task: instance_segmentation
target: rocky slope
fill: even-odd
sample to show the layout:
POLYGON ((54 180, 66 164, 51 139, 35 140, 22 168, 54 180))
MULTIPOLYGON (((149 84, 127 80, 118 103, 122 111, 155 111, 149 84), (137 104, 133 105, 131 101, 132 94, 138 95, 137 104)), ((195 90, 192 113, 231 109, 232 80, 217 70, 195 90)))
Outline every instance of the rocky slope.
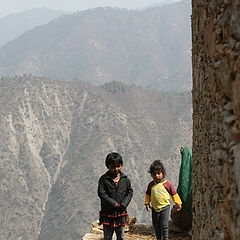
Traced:
POLYGON ((127 83, 140 85, 146 88, 159 89, 169 91, 191 90, 191 67, 190 4, 189 0, 185 0, 181 2, 139 11, 105 8, 98 8, 64 16, 45 25, 36 28, 22 35, 17 39, 0 48, 0 75, 30 74, 67 80, 72 79, 98 84, 115 80, 120 80, 127 83))
POLYGON ((28 76, 0 80, 0 122, 1 126, 0 143, 1 152, 0 159, 0 198, 1 224, 0 239, 14 240, 18 239, 31 240, 80 239, 83 234, 89 231, 91 222, 98 218, 99 201, 96 195, 97 181, 100 175, 105 172, 104 161, 107 154, 112 151, 117 151, 124 157, 124 171, 131 178, 134 189, 134 198, 129 208, 130 215, 137 217, 141 221, 150 220, 150 216, 146 216, 142 205, 145 189, 150 177, 147 171, 150 163, 155 159, 162 159, 168 171, 168 177, 176 184, 180 159, 179 148, 183 145, 191 145, 191 96, 187 94, 172 95, 124 85, 120 88, 95 87, 82 83, 69 83, 28 76))

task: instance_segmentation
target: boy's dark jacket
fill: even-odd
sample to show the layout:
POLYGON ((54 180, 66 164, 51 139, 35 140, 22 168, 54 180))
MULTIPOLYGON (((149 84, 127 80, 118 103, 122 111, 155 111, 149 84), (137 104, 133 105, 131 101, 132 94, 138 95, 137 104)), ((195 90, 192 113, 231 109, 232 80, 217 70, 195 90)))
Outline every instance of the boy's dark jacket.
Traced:
POLYGON ((98 196, 100 197, 101 201, 101 211, 104 212, 109 212, 114 211, 116 210, 115 205, 118 201, 122 206, 122 210, 125 210, 130 202, 132 198, 133 194, 133 190, 131 186, 131 183, 129 179, 125 174, 121 172, 121 177, 118 183, 118 184, 117 188, 116 186, 112 179, 109 171, 108 170, 105 174, 100 177, 98 185, 98 196))

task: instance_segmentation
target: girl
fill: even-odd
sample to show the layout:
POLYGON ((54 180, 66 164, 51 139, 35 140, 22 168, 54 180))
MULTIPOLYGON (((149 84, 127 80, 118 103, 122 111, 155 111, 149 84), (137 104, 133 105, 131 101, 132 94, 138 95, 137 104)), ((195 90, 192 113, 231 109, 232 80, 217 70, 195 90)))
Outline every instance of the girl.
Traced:
POLYGON ((133 195, 133 191, 130 180, 125 174, 121 172, 123 166, 123 162, 122 158, 120 154, 115 152, 111 152, 113 153, 108 154, 105 161, 105 165, 109 170, 105 174, 100 177, 98 185, 98 195, 101 201, 100 224, 103 224, 104 240, 111 240, 114 232, 115 231, 118 240, 124 240, 124 227, 127 223, 128 218, 127 207, 131 200, 133 195))
POLYGON ((145 197, 145 202, 146 210, 149 211, 152 209, 152 220, 157 240, 168 240, 168 223, 169 219, 170 199, 170 194, 173 200, 177 206, 177 211, 180 211, 182 202, 179 196, 170 182, 164 179, 166 174, 163 165, 160 160, 156 160, 151 164, 149 172, 150 172, 153 179, 153 181, 148 184, 148 186, 145 197), (150 208, 150 201, 152 206, 150 208))

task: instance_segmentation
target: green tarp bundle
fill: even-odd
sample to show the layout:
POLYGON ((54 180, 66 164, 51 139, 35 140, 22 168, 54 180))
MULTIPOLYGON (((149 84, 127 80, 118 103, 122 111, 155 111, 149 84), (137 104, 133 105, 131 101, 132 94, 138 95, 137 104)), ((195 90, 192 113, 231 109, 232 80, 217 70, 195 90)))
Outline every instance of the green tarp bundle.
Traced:
POLYGON ((182 206, 183 208, 191 218, 192 214, 192 151, 187 147, 181 147, 180 151, 181 153, 181 165, 179 175, 179 179, 178 184, 177 191, 181 199, 183 204, 182 206))
POLYGON ((183 230, 190 230, 192 225, 192 150, 187 147, 181 147, 180 151, 181 155, 181 165, 179 175, 179 180, 178 184, 177 191, 182 201, 182 210, 178 211, 173 207, 171 211, 171 218, 174 224, 183 230))

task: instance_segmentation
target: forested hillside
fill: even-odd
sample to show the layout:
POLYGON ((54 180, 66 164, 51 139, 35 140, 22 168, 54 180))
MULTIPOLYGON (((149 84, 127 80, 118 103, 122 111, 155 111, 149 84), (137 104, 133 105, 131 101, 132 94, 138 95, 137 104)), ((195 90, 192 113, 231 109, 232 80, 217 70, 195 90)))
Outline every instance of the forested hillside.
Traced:
POLYGON ((17 39, 0 48, 0 75, 30 74, 66 80, 78 80, 100 85, 115 80, 119 80, 129 84, 141 85, 145 88, 157 89, 167 91, 191 91, 191 68, 190 7, 190 2, 186 0, 176 3, 147 9, 139 11, 107 8, 98 8, 63 16, 45 25, 36 28, 22 35, 17 39))

